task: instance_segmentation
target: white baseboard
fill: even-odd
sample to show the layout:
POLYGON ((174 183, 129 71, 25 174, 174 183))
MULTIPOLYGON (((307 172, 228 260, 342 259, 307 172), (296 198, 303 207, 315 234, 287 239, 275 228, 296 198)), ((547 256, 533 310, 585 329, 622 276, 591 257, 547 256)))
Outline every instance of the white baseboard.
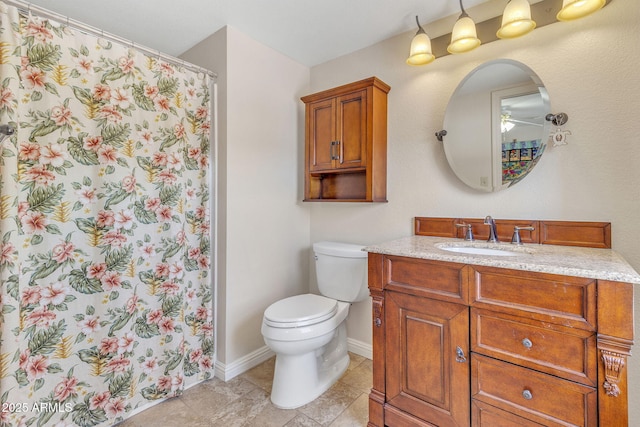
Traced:
MULTIPOLYGON (((276 354, 265 345, 253 352, 227 365, 218 361, 215 364, 215 376, 226 382, 260 364, 272 357, 276 354)), ((372 360, 372 345, 348 337, 347 341, 348 347, 348 351, 372 360)))
POLYGON ((257 350, 234 361, 227 365, 218 361, 215 364, 215 376, 226 382, 239 375, 262 363, 276 354, 265 345, 257 350))
POLYGON ((353 353, 357 354, 366 358, 372 360, 372 345, 351 338, 347 338, 348 350, 353 353))

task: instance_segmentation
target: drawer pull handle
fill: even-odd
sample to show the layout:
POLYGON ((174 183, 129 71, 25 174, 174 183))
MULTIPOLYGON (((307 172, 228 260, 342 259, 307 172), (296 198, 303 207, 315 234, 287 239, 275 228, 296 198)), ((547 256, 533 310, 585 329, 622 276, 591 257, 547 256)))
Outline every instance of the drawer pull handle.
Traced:
POLYGON ((456 362, 460 363, 464 363, 467 360, 464 354, 464 352, 459 345, 456 349, 456 362))
POLYGON ((529 390, 525 390, 522 392, 522 396, 527 400, 531 400, 533 397, 532 392, 529 390))
POLYGON ((522 340, 522 344, 525 348, 529 349, 532 348, 533 344, 528 338, 526 338, 522 340))

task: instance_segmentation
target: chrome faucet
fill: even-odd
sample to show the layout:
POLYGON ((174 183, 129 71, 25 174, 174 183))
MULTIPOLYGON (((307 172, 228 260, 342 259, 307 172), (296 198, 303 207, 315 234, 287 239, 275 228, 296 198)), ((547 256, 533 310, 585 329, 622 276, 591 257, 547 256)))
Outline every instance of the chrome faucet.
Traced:
POLYGON ((489 230, 490 228, 488 242, 498 243, 499 241, 497 235, 497 230, 495 221, 491 216, 487 216, 484 221, 484 225, 489 225, 489 230))

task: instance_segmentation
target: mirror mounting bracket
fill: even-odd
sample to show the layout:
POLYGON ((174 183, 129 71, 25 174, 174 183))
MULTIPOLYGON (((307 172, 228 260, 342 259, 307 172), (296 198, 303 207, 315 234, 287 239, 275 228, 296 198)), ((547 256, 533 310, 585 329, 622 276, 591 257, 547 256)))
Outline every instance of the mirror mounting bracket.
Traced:
POLYGON ((447 131, 443 129, 443 130, 436 132, 435 135, 438 141, 443 142, 443 137, 447 135, 447 131))
POLYGON ((546 115, 545 118, 546 120, 551 122, 556 126, 561 126, 567 123, 568 119, 568 115, 565 113, 560 112, 562 113, 553 114, 551 113, 546 115))

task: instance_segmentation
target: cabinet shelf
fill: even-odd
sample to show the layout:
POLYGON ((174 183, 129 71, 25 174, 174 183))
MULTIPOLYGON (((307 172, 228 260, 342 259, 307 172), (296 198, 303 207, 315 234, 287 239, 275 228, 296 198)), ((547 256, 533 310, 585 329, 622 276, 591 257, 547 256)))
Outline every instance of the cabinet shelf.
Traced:
POLYGON ((321 178, 333 175, 349 174, 360 173, 366 173, 366 168, 351 168, 353 169, 348 169, 336 171, 332 170, 322 170, 314 171, 309 173, 310 176, 315 177, 321 178))
POLYGON ((349 201, 358 202, 367 201, 366 184, 366 170, 360 169, 357 171, 353 170, 328 173, 327 172, 310 174, 307 178, 308 197, 304 201, 349 201))
POLYGON ((386 202, 387 122, 387 97, 390 87, 375 77, 366 79, 300 98, 305 104, 305 194, 304 201, 377 202, 386 202))

